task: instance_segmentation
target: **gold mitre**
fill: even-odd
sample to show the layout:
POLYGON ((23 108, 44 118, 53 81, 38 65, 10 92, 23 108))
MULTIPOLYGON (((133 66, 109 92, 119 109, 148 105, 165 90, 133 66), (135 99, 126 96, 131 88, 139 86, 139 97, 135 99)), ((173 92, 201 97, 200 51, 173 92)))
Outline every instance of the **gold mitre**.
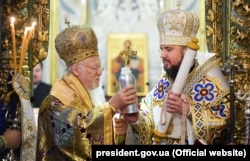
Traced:
POLYGON ((75 63, 85 59, 89 57, 96 56, 98 56, 97 38, 95 33, 93 29, 90 27, 86 25, 75 25, 77 26, 72 26, 65 29, 57 35, 56 39, 55 40, 55 47, 58 54, 61 59, 63 59, 67 66, 68 67, 75 63))
POLYGON ((158 19, 158 23, 157 25, 159 33, 160 39, 160 44, 163 45, 177 45, 186 46, 187 43, 191 41, 191 38, 195 37, 198 31, 199 27, 199 18, 194 14, 190 12, 182 10, 172 10, 161 13, 158 19))

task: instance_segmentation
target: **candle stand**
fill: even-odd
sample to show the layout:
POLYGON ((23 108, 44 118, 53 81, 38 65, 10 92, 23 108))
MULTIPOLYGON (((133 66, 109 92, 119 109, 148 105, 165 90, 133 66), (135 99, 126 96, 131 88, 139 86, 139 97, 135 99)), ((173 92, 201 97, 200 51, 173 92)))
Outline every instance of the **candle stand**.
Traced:
POLYGON ((230 92, 230 142, 229 144, 233 145, 235 144, 234 140, 235 132, 235 111, 234 102, 235 98, 234 83, 235 83, 234 78, 236 73, 240 73, 243 72, 243 66, 241 62, 236 62, 237 58, 237 57, 231 54, 230 59, 229 57, 230 62, 228 63, 224 63, 223 67, 221 69, 224 75, 229 74, 229 78, 230 92))

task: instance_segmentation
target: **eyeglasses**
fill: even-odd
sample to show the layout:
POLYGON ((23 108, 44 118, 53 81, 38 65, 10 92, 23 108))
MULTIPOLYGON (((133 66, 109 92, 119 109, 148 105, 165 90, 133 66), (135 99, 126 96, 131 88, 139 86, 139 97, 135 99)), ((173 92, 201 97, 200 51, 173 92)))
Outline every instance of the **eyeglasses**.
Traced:
POLYGON ((98 66, 91 67, 85 66, 83 66, 90 69, 95 72, 101 71, 102 73, 104 71, 104 67, 98 66))

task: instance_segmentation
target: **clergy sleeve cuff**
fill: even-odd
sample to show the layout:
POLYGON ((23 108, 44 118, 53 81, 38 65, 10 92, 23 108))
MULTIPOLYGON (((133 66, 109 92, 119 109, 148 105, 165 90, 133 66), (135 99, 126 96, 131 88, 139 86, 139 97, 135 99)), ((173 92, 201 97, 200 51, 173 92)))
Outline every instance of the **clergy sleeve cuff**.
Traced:
POLYGON ((139 117, 137 121, 134 123, 130 123, 131 126, 133 130, 137 133, 139 132, 140 121, 141 119, 141 115, 139 112, 139 117))

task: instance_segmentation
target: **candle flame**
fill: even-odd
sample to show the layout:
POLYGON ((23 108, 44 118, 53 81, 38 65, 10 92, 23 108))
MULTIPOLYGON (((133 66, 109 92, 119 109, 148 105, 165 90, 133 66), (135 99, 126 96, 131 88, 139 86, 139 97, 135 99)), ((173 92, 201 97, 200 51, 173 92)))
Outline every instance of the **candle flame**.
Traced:
POLYGON ((10 19, 11 21, 11 25, 10 23, 11 29, 12 43, 12 49, 14 64, 14 71, 16 72, 17 67, 16 56, 16 46, 15 31, 15 25, 14 27, 15 18, 14 17, 10 17, 12 18, 10 19))
POLYGON ((19 72, 20 71, 22 70, 22 68, 26 54, 26 52, 27 52, 30 41, 34 36, 34 27, 36 24, 36 22, 33 22, 31 26, 25 28, 23 40, 22 48, 20 56, 19 72))
POLYGON ((35 27, 37 23, 36 22, 32 22, 32 26, 35 27))
POLYGON ((11 24, 14 24, 15 20, 15 17, 11 17, 11 24))

